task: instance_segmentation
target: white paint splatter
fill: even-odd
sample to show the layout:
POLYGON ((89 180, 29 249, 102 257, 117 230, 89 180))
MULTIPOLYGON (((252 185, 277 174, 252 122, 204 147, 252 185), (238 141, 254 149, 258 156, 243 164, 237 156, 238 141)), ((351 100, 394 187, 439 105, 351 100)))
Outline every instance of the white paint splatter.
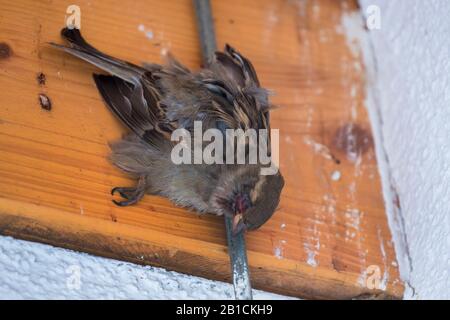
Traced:
POLYGON ((283 259, 282 253, 282 249, 279 247, 275 247, 274 250, 274 254, 277 259, 283 259))
POLYGON ((315 258, 316 257, 316 253, 313 251, 309 251, 308 254, 308 260, 306 260, 306 263, 310 265, 310 266, 315 268, 316 266, 317 268, 317 262, 315 258))
POLYGON ((333 160, 333 158, 331 155, 331 153, 328 147, 324 145, 314 141, 313 139, 308 136, 304 137, 304 143, 312 148, 315 153, 320 155, 329 160, 333 160))
POLYGON ((288 135, 286 135, 285 138, 285 142, 289 144, 292 144, 293 142, 292 138, 288 135))
POLYGON ((341 178, 341 172, 337 170, 336 170, 332 172, 331 176, 331 180, 335 181, 339 181, 341 178))
POLYGON ((345 213, 346 222, 345 223, 346 226, 355 229, 356 231, 360 231, 360 224, 362 213, 357 209, 348 209, 345 213))
POLYGON ((138 27, 138 31, 144 33, 145 37, 151 40, 154 38, 154 34, 152 30, 153 29, 150 29, 146 28, 143 24, 139 24, 138 27))
POLYGON ((284 259, 284 247, 287 242, 286 240, 279 240, 277 246, 274 247, 274 255, 278 260, 284 259))
MULTIPOLYGON (((311 241, 304 243, 304 248, 306 252, 307 256, 307 264, 313 267, 317 267, 318 263, 316 259, 316 256, 319 251, 321 246, 320 243, 320 233, 318 229, 318 221, 316 220, 313 225, 312 229, 308 230, 312 233, 311 240, 311 241)), ((316 214, 316 218, 317 220, 317 216, 316 214)))
POLYGON ((387 286, 387 283, 389 279, 386 251, 385 252, 384 242, 381 234, 381 230, 378 226, 377 229, 377 234, 378 240, 380 244, 380 250, 382 257, 382 258, 384 265, 384 270, 383 277, 381 280, 380 284, 379 289, 384 290, 386 290, 387 286))
POLYGON ((163 56, 167 56, 168 52, 169 52, 168 48, 162 47, 160 51, 160 55, 163 56))
POLYGON ((334 215, 332 216, 333 220, 335 218, 336 210, 336 202, 335 198, 332 195, 326 194, 323 196, 324 204, 323 208, 322 206, 322 211, 334 215))
POLYGON ((360 275, 358 279, 358 284, 362 287, 367 287, 367 270, 363 270, 360 275))
POLYGON ((145 32, 145 36, 149 39, 153 39, 154 35, 153 36, 153 31, 150 30, 145 32))
POLYGON ((350 197, 352 202, 354 203, 356 199, 356 181, 352 181, 348 186, 348 194, 350 197))

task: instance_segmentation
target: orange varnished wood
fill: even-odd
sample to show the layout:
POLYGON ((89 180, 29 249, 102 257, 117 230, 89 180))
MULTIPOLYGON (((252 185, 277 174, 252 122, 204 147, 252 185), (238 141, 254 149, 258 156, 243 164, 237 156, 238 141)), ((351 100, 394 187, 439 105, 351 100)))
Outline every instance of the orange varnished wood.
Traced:
MULTIPOLYGON (((275 92, 272 101, 280 107, 272 113, 272 127, 280 129, 281 170, 287 180, 279 210, 269 222, 258 231, 246 235, 253 287, 308 298, 350 298, 371 295, 399 298, 403 292, 385 212, 370 126, 364 104, 365 96, 364 68, 359 57, 349 49, 341 25, 342 16, 358 9, 353 1, 304 1, 218 0, 212 2, 219 45, 229 42, 252 60, 264 85, 275 92), (367 268, 372 265, 380 267, 381 285, 378 291, 370 289, 371 275, 367 268)), ((59 31, 64 24, 65 11, 70 1, 2 1, 0 5, 0 41, 11 47, 11 55, 3 54, 0 59, 0 233, 138 263, 157 265, 182 272, 230 282, 230 274, 223 219, 207 215, 201 216, 173 206, 164 198, 148 196, 136 206, 124 208, 113 206, 109 192, 112 187, 134 183, 107 161, 108 143, 120 137, 126 131, 104 106, 94 85, 91 75, 95 68, 50 48, 46 43, 50 41, 61 42, 59 31), (52 100, 52 111, 42 110, 37 99, 42 92, 52 100), (46 85, 39 85, 35 77, 40 71, 46 75, 46 85)), ((100 49, 114 56, 137 63, 144 61, 162 62, 161 53, 169 50, 191 69, 200 66, 200 51, 191 1, 80 1, 83 33, 87 39, 100 49), (153 33, 146 35, 141 26, 153 33)))

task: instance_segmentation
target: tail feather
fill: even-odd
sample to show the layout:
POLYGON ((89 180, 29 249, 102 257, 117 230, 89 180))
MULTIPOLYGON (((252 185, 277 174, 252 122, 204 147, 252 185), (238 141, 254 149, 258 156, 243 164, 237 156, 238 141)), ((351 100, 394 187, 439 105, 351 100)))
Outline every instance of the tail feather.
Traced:
POLYGON ((68 47, 54 43, 49 43, 53 46, 90 63, 107 72, 131 83, 135 83, 141 75, 148 71, 143 68, 119 59, 112 57, 101 52, 89 44, 82 36, 78 29, 72 29, 64 28, 61 32, 62 37, 68 41, 71 47, 68 47))
POLYGON ((119 59, 110 56, 101 52, 85 41, 78 29, 70 29, 66 28, 61 31, 61 35, 68 41, 69 46, 65 46, 53 43, 51 45, 70 54, 88 62, 111 74, 112 75, 104 75, 94 74, 93 77, 97 87, 102 97, 112 112, 132 131, 145 142, 158 149, 162 148, 164 144, 165 137, 158 126, 160 120, 158 117, 159 108, 158 103, 158 94, 153 87, 152 79, 147 77, 151 74, 151 71, 119 59))

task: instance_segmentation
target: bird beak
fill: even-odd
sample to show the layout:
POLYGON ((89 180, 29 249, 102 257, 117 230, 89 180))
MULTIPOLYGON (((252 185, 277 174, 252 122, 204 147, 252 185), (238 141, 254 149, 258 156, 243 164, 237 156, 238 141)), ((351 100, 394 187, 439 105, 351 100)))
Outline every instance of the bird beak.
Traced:
POLYGON ((236 213, 233 219, 232 229, 233 233, 233 235, 236 235, 245 229, 245 225, 243 221, 243 217, 241 213, 236 213))

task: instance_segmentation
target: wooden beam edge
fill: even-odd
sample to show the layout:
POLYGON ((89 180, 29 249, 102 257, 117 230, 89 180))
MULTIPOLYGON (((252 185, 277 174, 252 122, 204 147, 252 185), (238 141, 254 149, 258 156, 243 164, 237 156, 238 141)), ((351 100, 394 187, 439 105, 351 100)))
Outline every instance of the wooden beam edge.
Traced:
MULTIPOLYGON (((225 246, 177 236, 165 234, 165 239, 169 238, 170 243, 161 241, 160 232, 147 230, 139 227, 119 225, 111 221, 79 216, 69 212, 30 203, 25 203, 0 197, 0 234, 20 239, 43 243, 114 259, 122 260, 142 265, 151 265, 186 274, 187 265, 191 275, 231 283, 231 277, 227 251, 225 246), (211 256, 207 258, 202 255, 205 249, 210 250, 211 256), (177 243, 183 243, 182 250, 177 247, 177 243), (99 233, 96 229, 103 229, 103 234, 99 233), (211 245, 215 246, 211 253, 211 245)), ((359 274, 340 272, 318 267, 314 268, 302 263, 286 259, 274 261, 273 257, 249 250, 250 271, 253 288, 307 299, 368 299, 402 299, 404 288, 402 283, 388 283, 386 290, 371 290, 357 284, 359 274)))

